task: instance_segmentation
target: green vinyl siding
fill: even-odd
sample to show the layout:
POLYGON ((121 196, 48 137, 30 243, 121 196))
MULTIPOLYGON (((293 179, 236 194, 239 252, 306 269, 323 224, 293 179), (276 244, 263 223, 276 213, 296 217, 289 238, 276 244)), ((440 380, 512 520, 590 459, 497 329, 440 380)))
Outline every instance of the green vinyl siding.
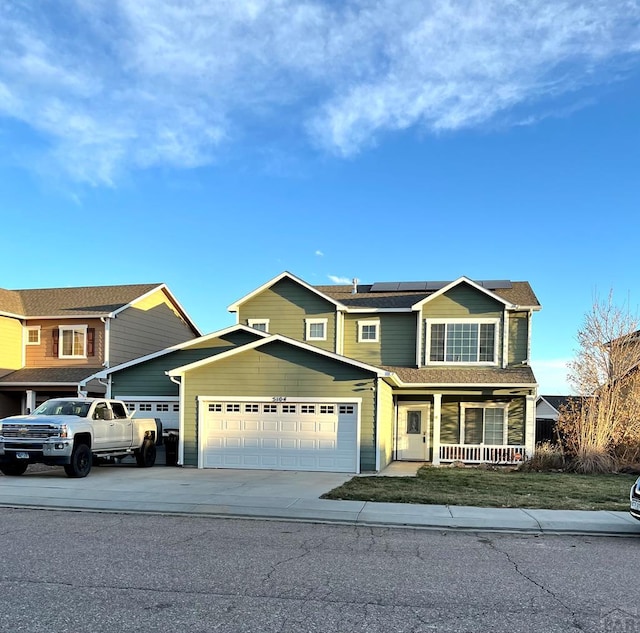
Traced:
POLYGON ((361 418, 361 471, 375 470, 374 409, 375 377, 369 372, 329 358, 279 342, 275 342, 253 350, 248 350, 227 358, 188 371, 183 379, 184 389, 184 465, 197 465, 197 396, 246 397, 257 397, 269 399, 274 397, 347 398, 362 399, 360 414, 361 418))
POLYGON ((240 323, 246 325, 253 319, 269 319, 269 325, 268 330, 270 334, 281 334, 299 341, 307 342, 327 351, 336 351, 336 312, 333 304, 292 280, 285 278, 275 284, 244 303, 239 307, 238 318, 240 323), (327 336, 325 341, 314 340, 306 341, 305 318, 319 319, 327 318, 327 336))
POLYGON ((345 314, 344 321, 344 356, 377 366, 416 366, 416 313, 379 313, 377 314, 345 314), (362 321, 379 322, 378 342, 358 341, 358 324, 362 321))
POLYGON ((501 317, 503 313, 503 304, 480 291, 467 284, 460 284, 423 305, 423 318, 470 318, 501 317))
POLYGON ((419 365, 424 365, 428 353, 426 349, 428 321, 456 319, 472 321, 476 319, 499 319, 495 333, 497 344, 497 354, 496 363, 501 364, 503 355, 503 339, 502 334, 504 314, 504 308, 503 304, 480 291, 467 284, 461 284, 451 289, 444 294, 423 305, 422 310, 423 327, 421 332, 422 342, 422 351, 419 365))
MULTIPOLYGON (((443 398, 441 409, 441 425, 440 440, 441 444, 458 444, 460 440, 460 403, 476 403, 481 406, 499 402, 504 404, 504 400, 481 399, 462 396, 443 398)), ((507 441, 509 445, 519 445, 524 443, 525 411, 526 399, 523 397, 511 399, 508 403, 507 414, 508 418, 507 441)))
POLYGON ((508 360, 509 364, 516 364, 528 360, 528 314, 525 312, 513 312, 509 314, 509 349, 508 360))
POLYGON ((112 378, 112 394, 114 398, 129 396, 176 396, 180 393, 178 387, 165 373, 166 371, 204 359, 253 341, 257 339, 259 335, 243 331, 236 331, 217 338, 203 340, 183 349, 174 351, 113 373, 112 378))
POLYGON ((392 461, 393 457, 393 441, 395 421, 395 411, 392 388, 381 380, 377 384, 379 384, 378 393, 379 404, 378 409, 379 413, 378 428, 378 441, 380 456, 380 469, 382 469, 392 461))

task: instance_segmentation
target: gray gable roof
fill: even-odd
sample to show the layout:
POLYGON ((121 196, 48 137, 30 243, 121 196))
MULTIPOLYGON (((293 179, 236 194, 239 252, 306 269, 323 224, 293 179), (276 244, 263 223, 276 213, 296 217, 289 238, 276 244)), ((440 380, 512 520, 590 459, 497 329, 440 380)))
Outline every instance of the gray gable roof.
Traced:
POLYGON ((6 386, 11 385, 22 385, 27 384, 32 385, 40 383, 53 384, 62 384, 75 385, 86 378, 94 374, 98 368, 97 367, 67 367, 45 368, 29 368, 17 370, 0 377, 0 385, 6 386))
MULTIPOLYGON (((357 292, 353 293, 353 285, 324 285, 313 287, 319 292, 348 307, 355 308, 367 308, 378 309, 383 308, 408 309, 422 300, 434 294, 438 290, 406 291, 399 290, 395 291, 371 292, 372 285, 357 285, 357 292)), ((540 307, 539 301, 528 282, 511 282, 511 288, 501 288, 490 291, 511 304, 529 307, 540 307)))
POLYGON ((164 284, 143 284, 81 287, 38 289, 10 290, 0 289, 0 312, 8 313, 27 318, 34 317, 97 316, 105 315, 125 306, 145 294, 164 284))

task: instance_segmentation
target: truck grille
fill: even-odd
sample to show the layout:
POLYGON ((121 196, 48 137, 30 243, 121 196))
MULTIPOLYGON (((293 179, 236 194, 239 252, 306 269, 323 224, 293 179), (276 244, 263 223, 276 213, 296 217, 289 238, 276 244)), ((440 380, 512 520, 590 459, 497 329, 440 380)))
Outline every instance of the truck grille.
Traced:
POLYGON ((59 437, 60 435, 60 427, 47 425, 37 426, 28 426, 16 424, 5 424, 2 425, 2 437, 7 438, 25 439, 59 437))

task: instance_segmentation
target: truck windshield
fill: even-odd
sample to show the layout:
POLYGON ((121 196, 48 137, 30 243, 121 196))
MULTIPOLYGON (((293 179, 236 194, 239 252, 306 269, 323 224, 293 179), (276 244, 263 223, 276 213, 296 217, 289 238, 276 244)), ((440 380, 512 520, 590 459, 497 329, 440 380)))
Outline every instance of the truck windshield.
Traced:
POLYGON ((73 415, 81 417, 86 417, 91 404, 85 402, 65 400, 48 400, 33 411, 33 415, 73 415))

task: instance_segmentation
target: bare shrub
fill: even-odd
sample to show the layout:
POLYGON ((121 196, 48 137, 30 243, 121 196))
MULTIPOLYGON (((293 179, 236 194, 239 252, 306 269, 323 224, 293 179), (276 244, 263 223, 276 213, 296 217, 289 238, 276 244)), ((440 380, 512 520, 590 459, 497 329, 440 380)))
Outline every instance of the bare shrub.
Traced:
POLYGON ((625 310, 614 305, 611 292, 606 301, 595 300, 591 312, 586 315, 583 327, 578 333, 579 351, 570 365, 569 381, 580 396, 573 399, 560 412, 558 427, 566 451, 571 460, 571 469, 576 472, 593 473, 610 472, 616 469, 618 462, 618 447, 640 445, 640 336, 637 318, 632 316, 625 310))
POLYGON ((547 441, 542 443, 537 446, 534 455, 521 464, 518 469, 522 471, 533 471, 546 472, 564 470, 566 463, 564 452, 561 446, 547 441))

